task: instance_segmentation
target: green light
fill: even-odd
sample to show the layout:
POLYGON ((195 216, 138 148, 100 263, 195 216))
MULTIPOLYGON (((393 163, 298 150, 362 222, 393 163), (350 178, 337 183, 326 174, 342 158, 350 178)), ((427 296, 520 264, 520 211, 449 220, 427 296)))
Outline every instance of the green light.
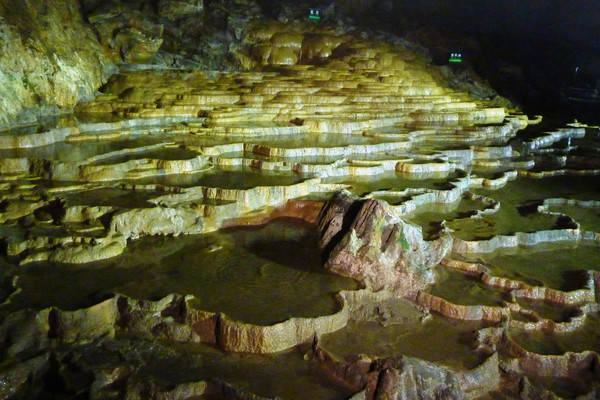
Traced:
POLYGON ((309 20, 313 20, 318 21, 320 20, 321 11, 318 9, 313 8, 309 9, 309 17, 308 15, 309 20))
POLYGON ((462 52, 451 52, 449 58, 449 63, 461 63, 462 61, 462 52))

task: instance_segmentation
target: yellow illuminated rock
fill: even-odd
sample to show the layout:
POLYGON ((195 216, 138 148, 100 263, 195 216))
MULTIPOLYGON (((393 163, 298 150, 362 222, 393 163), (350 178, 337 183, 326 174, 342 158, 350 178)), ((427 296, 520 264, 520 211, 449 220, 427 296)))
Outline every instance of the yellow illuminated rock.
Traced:
MULTIPOLYGON (((0 343, 8 361, 0 372, 0 381, 18 390, 19 398, 35 397, 37 387, 90 393, 90 398, 190 398, 204 395, 230 399, 254 397, 255 387, 271 389, 274 377, 291 385, 300 373, 302 389, 284 392, 304 398, 425 398, 474 399, 518 394, 523 398, 541 398, 555 389, 550 380, 591 399, 597 393, 600 348, 597 344, 600 226, 597 178, 600 168, 595 127, 577 123, 545 132, 521 131, 542 122, 504 107, 504 99, 485 100, 461 90, 423 55, 402 41, 381 41, 317 21, 248 19, 233 31, 228 54, 239 68, 216 71, 170 57, 167 51, 185 51, 173 44, 189 28, 198 35, 185 39, 218 48, 219 33, 211 32, 210 18, 237 18, 232 9, 253 7, 253 1, 237 0, 223 5, 195 0, 80 3, 91 12, 84 21, 74 1, 45 0, 46 10, 31 0, 16 4, 0 2, 0 123, 15 122, 19 114, 31 123, 9 125, 0 132, 0 248, 5 249, 0 276, 0 343), (33 125, 34 107, 75 107, 72 114, 33 125), (109 60, 123 62, 106 83, 109 60), (33 27, 28 41, 20 41, 25 26, 33 27), (314 382, 314 367, 326 383, 314 382), (58 21, 71 19, 65 29, 58 21), (289 369, 292 378, 280 378, 289 369)), ((258 390, 257 395, 275 397, 281 393, 258 390)))

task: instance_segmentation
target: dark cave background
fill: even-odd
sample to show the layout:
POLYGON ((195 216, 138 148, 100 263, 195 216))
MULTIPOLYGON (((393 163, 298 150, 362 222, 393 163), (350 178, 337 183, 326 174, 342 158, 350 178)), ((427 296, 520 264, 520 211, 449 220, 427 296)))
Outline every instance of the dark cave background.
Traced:
MULTIPOLYGON (((434 62, 444 64, 450 51, 461 51, 465 57, 463 65, 455 68, 472 67, 478 74, 487 79, 498 92, 523 106, 525 112, 559 115, 569 118, 573 116, 588 117, 600 112, 599 104, 573 104, 567 101, 564 93, 566 88, 573 85, 593 89, 600 84, 600 0, 462 0, 458 1, 440 0, 390 0, 384 1, 336 0, 337 15, 350 16, 355 24, 366 28, 383 30, 407 37, 429 48, 434 62), (580 72, 574 73, 578 65, 580 72)), ((262 13, 276 17, 286 8, 299 6, 297 1, 261 0, 262 13)), ((328 7, 329 3, 313 1, 310 6, 328 7)))

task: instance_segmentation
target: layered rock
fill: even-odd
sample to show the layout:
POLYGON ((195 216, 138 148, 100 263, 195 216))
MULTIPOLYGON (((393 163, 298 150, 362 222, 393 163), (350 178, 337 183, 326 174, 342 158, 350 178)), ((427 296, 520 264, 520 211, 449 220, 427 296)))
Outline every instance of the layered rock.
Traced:
POLYGON ((197 15, 202 13, 204 9, 204 0, 182 0, 173 1, 167 0, 160 0, 158 6, 159 15, 170 20, 175 20, 190 15, 197 15))
POLYGON ((421 228, 410 223, 399 217, 386 202, 372 199, 361 200, 345 192, 339 192, 323 207, 319 219, 319 227, 321 236, 320 245, 326 253, 326 268, 333 272, 354 278, 374 290, 389 289, 402 296, 413 297, 417 292, 433 282, 434 276, 432 268, 444 257, 451 247, 452 241, 449 235, 428 243, 423 238, 421 228))
MULTIPOLYGON (((2 268, 0 345, 8 361, 0 367, 0 379, 14 389, 9 396, 33 399, 50 378, 58 375, 79 395, 89 390, 90 398, 190 398, 211 394, 221 398, 256 398, 225 384, 170 376, 171 365, 189 367, 181 353, 195 353, 205 342, 228 352, 275 353, 313 342, 314 360, 337 382, 357 393, 356 398, 477 398, 499 389, 533 399, 548 385, 534 379, 572 379, 583 394, 598 385, 597 353, 536 354, 510 338, 510 334, 544 335, 544 341, 571 334, 587 335, 586 326, 597 318, 600 274, 593 271, 577 272, 580 286, 568 291, 546 288, 520 276, 504 277, 481 262, 464 262, 500 248, 563 240, 598 245, 600 236, 592 214, 598 207, 597 201, 567 199, 571 193, 556 193, 560 200, 520 204, 512 198, 535 186, 529 179, 516 189, 500 189, 516 178, 561 175, 585 176, 598 174, 597 153, 574 150, 581 140, 590 140, 590 128, 579 126, 508 142, 531 121, 484 100, 495 92, 454 81, 457 77, 428 66, 429 58, 402 40, 369 41, 370 34, 348 34, 344 21, 335 27, 296 21, 288 8, 278 22, 258 19, 256 1, 138 0, 109 2, 82 0, 83 10, 99 37, 96 49, 125 64, 141 62, 155 65, 128 65, 105 86, 95 100, 78 106, 78 114, 55 126, 9 131, 0 136, 0 235, 11 265, 2 268), (43 262, 76 273, 111 263, 104 260, 125 252, 135 258, 139 249, 129 241, 151 235, 173 236, 211 232, 224 227, 262 224, 276 217, 293 217, 319 224, 326 269, 359 280, 366 289, 339 293, 330 315, 303 317, 284 316, 264 325, 231 319, 214 307, 207 311, 183 293, 152 301, 166 293, 137 298, 109 294, 111 286, 91 293, 73 293, 75 310, 57 308, 58 297, 44 303, 45 310, 14 310, 28 292, 27 279, 33 275, 43 262), (412 359, 406 348, 394 347, 399 330, 424 332, 445 316, 462 329, 448 329, 449 344, 474 357, 450 367, 438 359, 429 362, 412 359), (349 360, 337 360, 318 347, 332 332, 357 333, 351 329, 365 329, 365 343, 384 342, 386 355, 367 357, 354 350, 349 360), (544 231, 504 225, 506 215, 523 223, 552 214, 544 231), (549 211, 551 206, 569 206, 589 211, 585 229, 575 218, 549 211), (182 65, 220 69, 256 69, 252 72, 155 71, 182 65), (146 375, 145 362, 132 362, 141 353, 166 376, 162 381, 146 375), (489 224, 464 236, 450 230, 474 221, 489 224), (164 348, 183 349, 165 365, 164 348), (363 197, 340 192, 321 209, 322 202, 344 187, 363 197), (79 382, 69 374, 75 369, 87 376, 79 382), (467 342, 479 330, 479 348, 467 342), (98 364, 79 362, 91 352, 98 364), (507 207, 516 207, 526 215, 505 213, 507 207), (430 288, 445 272, 450 278, 430 288), (478 194, 486 188, 499 188, 495 193, 478 194), (452 248, 457 259, 443 259, 452 248), (126 335, 138 341, 130 346, 126 335)), ((47 16, 27 1, 13 13, 36 17, 32 33, 10 25, 31 43, 53 43, 36 25, 62 16, 60 7, 47 16)), ((142 284, 169 287, 167 280, 182 281, 176 269, 142 284)), ((165 250, 162 245, 185 242, 165 237, 146 258, 165 250)), ((217 242, 207 244, 206 253, 230 251, 217 242)), ((189 261, 155 257, 160 267, 189 261)), ((333 5, 323 12, 325 21, 335 18, 333 5)), ((282 354, 260 359, 261 368, 282 354)), ((261 265, 256 274, 268 277, 269 269, 261 265)), ((199 234, 190 241, 211 241, 199 234)), ((77 29, 86 25, 75 17, 77 29)), ((221 266, 209 264, 219 275, 221 266)))
POLYGON ((369 387, 366 395, 366 399, 383 400, 394 398, 423 398, 455 400, 463 399, 463 395, 460 389, 458 379, 443 369, 418 360, 404 358, 401 360, 386 360, 383 366, 379 366, 380 373, 374 387, 369 387))
POLYGON ((494 354, 474 369, 460 372, 422 360, 406 356, 374 359, 361 355, 354 359, 341 361, 337 359, 318 344, 314 342, 311 354, 312 360, 326 375, 331 376, 358 391, 353 399, 376 400, 399 399, 422 399, 451 400, 474 399, 499 389, 501 384, 498 355, 494 354))

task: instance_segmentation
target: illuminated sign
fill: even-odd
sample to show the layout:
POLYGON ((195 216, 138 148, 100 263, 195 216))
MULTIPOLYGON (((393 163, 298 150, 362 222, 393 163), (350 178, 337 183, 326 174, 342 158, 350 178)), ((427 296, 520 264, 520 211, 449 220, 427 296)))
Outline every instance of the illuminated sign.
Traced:
POLYGON ((462 63, 462 53, 452 52, 454 53, 450 53, 449 62, 450 63, 462 63))
POLYGON ((319 9, 312 8, 309 10, 309 14, 308 18, 311 20, 316 20, 316 21, 320 20, 321 16, 321 13, 319 9))

